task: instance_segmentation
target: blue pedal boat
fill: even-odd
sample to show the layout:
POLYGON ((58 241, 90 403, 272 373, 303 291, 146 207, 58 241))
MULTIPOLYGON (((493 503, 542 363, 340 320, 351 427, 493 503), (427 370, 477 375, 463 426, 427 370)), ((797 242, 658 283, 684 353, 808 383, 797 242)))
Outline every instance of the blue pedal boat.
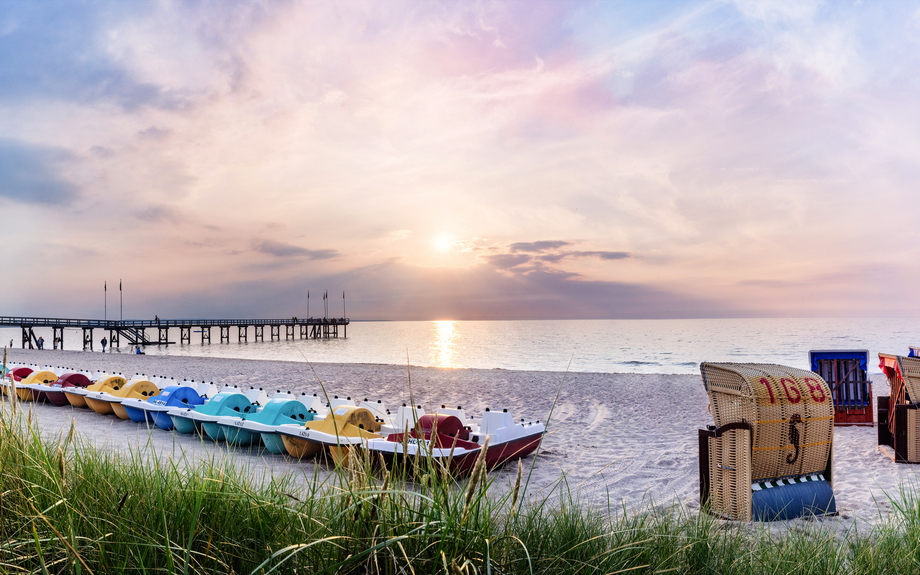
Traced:
POLYGON ((225 388, 221 392, 202 405, 192 408, 185 407, 172 409, 167 412, 175 426, 175 430, 181 433, 199 433, 203 431, 218 442, 223 439, 216 422, 221 417, 250 413, 257 409, 245 394, 237 388, 225 388))
POLYGON ((234 446, 247 446, 257 444, 262 441, 269 452, 275 454, 285 454, 283 442, 276 429, 281 425, 300 425, 313 420, 316 414, 308 407, 313 398, 305 395, 295 396, 289 392, 277 393, 260 411, 237 417, 225 417, 218 420, 218 424, 222 429, 227 443, 234 446))
POLYGON ((122 405, 132 421, 140 423, 151 422, 161 429, 166 430, 172 430, 175 426, 167 411, 177 408, 194 408, 205 403, 207 397, 200 395, 195 387, 174 385, 164 388, 158 396, 151 397, 146 400, 134 399, 123 400, 122 405))

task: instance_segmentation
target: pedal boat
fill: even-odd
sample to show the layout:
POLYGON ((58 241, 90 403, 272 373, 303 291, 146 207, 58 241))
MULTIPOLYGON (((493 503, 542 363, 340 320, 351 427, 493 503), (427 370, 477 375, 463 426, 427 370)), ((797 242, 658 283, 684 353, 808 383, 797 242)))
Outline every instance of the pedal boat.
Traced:
POLYGON ((305 395, 295 396, 289 392, 276 394, 260 411, 237 417, 223 417, 218 419, 218 423, 228 444, 235 446, 248 446, 257 444, 261 441, 271 454, 285 454, 284 441, 277 432, 280 425, 295 425, 300 426, 314 419, 316 413, 308 407, 314 399, 305 395))
POLYGON ((546 429, 544 424, 537 421, 526 421, 522 419, 516 424, 506 408, 502 412, 492 411, 487 407, 479 425, 470 426, 470 437, 472 441, 482 444, 489 438, 489 443, 486 455, 486 466, 490 469, 503 465, 508 462, 524 457, 535 451, 539 446, 546 429))
POLYGON ((126 399, 146 399, 159 394, 160 390, 155 384, 148 380, 132 380, 117 390, 109 391, 90 392, 85 397, 87 405, 96 412, 102 415, 115 414, 119 419, 128 420, 129 416, 121 403, 126 399))
POLYGON ((172 419, 167 412, 176 408, 194 408, 204 404, 207 399, 207 389, 202 393, 195 387, 184 385, 172 385, 166 387, 157 395, 149 397, 145 400, 140 398, 133 398, 125 399, 121 404, 130 419, 138 423, 152 423, 161 429, 169 431, 175 428, 172 419))
POLYGON ((3 395, 11 395, 14 383, 18 389, 19 382, 20 382, 34 371, 30 366, 22 366, 9 369, 3 380, 3 395))
POLYGON ((85 387, 81 387, 63 388, 64 395, 69 403, 75 407, 89 407, 86 401, 86 397, 89 393, 98 392, 110 392, 118 391, 128 383, 124 377, 116 375, 107 375, 102 376, 89 386, 85 387))
POLYGON ((388 468, 406 464, 415 459, 428 459, 447 469, 453 474, 460 475, 467 473, 471 470, 480 454, 483 446, 476 442, 470 441, 470 428, 463 425, 461 419, 455 415, 439 413, 421 415, 411 431, 390 434, 386 439, 376 439, 367 441, 366 448, 372 454, 379 454, 388 468))
POLYGON ((342 405, 333 409, 325 419, 306 422, 303 426, 295 425, 280 425, 277 430, 281 437, 285 448, 288 454, 296 458, 310 457, 321 454, 326 448, 337 464, 346 456, 350 448, 363 445, 370 439, 383 439, 377 432, 381 429, 381 424, 370 410, 352 405, 342 405))
POLYGON ((92 384, 88 377, 84 373, 69 372, 61 375, 56 381, 46 384, 40 384, 34 383, 29 386, 37 402, 45 400, 57 406, 65 406, 69 404, 63 390, 64 388, 73 387, 85 388, 92 384))
POLYGON ((16 391, 18 398, 22 401, 35 401, 39 398, 33 392, 32 386, 40 384, 45 386, 58 380, 58 376, 53 371, 42 369, 43 370, 34 371, 19 380, 16 386, 16 391))
POLYGON ((174 408, 167 411, 177 431, 181 433, 203 433, 211 438, 217 437, 216 441, 223 439, 217 422, 218 418, 234 415, 253 413, 257 408, 244 393, 240 392, 238 388, 233 388, 226 388, 205 403, 194 408, 186 407, 174 408))

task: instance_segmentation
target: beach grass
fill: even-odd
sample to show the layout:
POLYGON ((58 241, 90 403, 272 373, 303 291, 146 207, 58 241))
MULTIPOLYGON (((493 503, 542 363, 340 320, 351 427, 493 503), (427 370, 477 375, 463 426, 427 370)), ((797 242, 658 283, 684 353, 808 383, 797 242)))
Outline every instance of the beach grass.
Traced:
POLYGON ((759 573, 846 574, 920 572, 920 489, 908 485, 891 498, 896 520, 866 534, 836 532, 831 522, 802 522, 789 529, 726 522, 679 507, 649 507, 633 512, 587 506, 561 481, 552 497, 529 498, 521 481, 526 469, 519 463, 515 483, 498 489, 494 478, 480 466, 467 478, 457 480, 424 456, 388 472, 364 452, 353 451, 336 472, 328 477, 262 477, 238 466, 225 450, 204 461, 165 461, 144 455, 143 448, 126 454, 100 450, 84 443, 75 432, 54 439, 41 437, 22 404, 0 410, 0 573, 429 573, 466 574, 759 573))

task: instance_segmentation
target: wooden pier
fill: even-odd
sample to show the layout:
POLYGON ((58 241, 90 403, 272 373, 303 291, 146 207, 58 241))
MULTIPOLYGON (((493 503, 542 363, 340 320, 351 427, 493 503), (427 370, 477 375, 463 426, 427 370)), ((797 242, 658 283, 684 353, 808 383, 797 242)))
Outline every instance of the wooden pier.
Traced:
POLYGON ((168 340, 169 328, 180 329, 180 344, 191 343, 192 333, 200 333, 201 344, 211 343, 211 330, 218 327, 220 331, 220 343, 229 343, 231 328, 238 328, 238 341, 248 341, 249 327, 254 327, 254 341, 265 341, 265 326, 269 327, 270 341, 281 340, 281 327, 284 327, 284 339, 321 339, 338 338, 340 326, 342 330, 342 337, 347 337, 347 326, 351 321, 347 318, 234 319, 126 320, 94 320, 0 316, 0 327, 20 327, 22 331, 22 347, 37 348, 37 339, 33 328, 53 328, 52 347, 62 349, 64 328, 83 329, 83 350, 93 350, 93 331, 99 329, 108 332, 108 342, 111 347, 119 347, 123 337, 129 345, 167 345, 177 343, 168 340), (148 330, 157 334, 157 338, 148 337, 148 330))

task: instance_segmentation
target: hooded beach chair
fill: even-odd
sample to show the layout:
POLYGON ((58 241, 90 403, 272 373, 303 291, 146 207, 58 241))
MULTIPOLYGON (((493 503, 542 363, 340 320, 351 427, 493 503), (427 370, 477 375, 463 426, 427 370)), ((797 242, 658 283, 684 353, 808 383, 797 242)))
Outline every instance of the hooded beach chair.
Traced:
POLYGON ((716 515, 727 519, 768 521, 789 519, 805 515, 835 514, 836 506, 832 484, 832 449, 834 410, 831 391, 825 380, 813 372, 771 364, 702 363, 700 368, 715 425, 699 431, 701 506, 716 515))
POLYGON ((886 376, 891 389, 890 396, 880 396, 878 400, 878 441, 880 450, 898 463, 920 463, 920 434, 917 429, 920 424, 918 405, 920 398, 920 357, 901 356, 879 353, 879 367, 886 376))
POLYGON ((872 385, 867 375, 869 351, 865 350, 814 350, 809 352, 809 361, 811 370, 821 376, 827 383, 833 393, 835 412, 834 424, 838 426, 873 426, 874 421, 872 385))

